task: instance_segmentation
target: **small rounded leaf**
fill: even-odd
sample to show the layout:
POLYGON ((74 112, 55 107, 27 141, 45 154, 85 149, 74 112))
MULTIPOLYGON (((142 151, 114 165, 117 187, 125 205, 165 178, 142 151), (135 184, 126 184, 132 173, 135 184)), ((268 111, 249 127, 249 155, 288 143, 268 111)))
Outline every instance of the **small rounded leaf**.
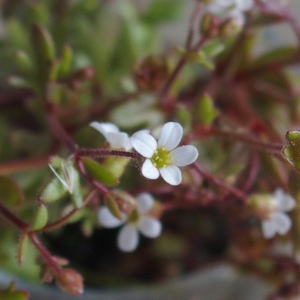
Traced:
POLYGON ((85 157, 81 159, 83 160, 82 161, 85 169, 88 174, 94 179, 105 185, 109 186, 113 186, 117 184, 118 182, 117 178, 109 171, 105 168, 90 158, 85 157))
POLYGON ((58 178, 53 178, 43 190, 40 196, 41 199, 45 202, 53 202, 58 200, 64 195, 67 193, 68 189, 62 184, 58 178))
POLYGON ((32 230, 37 230, 41 229, 47 224, 48 218, 48 211, 46 206, 42 204, 41 203, 37 209, 33 219, 33 221, 30 228, 32 230))
POLYGON ((27 232, 22 232, 20 235, 18 243, 17 252, 17 260, 19 265, 20 265, 24 262, 24 258, 26 255, 29 241, 28 236, 26 233, 27 232))

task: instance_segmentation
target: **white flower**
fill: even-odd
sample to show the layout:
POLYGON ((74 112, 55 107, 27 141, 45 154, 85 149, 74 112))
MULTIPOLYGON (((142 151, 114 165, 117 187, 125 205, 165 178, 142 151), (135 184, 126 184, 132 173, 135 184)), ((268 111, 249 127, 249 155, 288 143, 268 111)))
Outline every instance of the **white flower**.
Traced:
POLYGON ((197 159, 198 155, 198 150, 193 146, 189 145, 176 148, 181 140, 183 131, 182 126, 178 123, 170 122, 165 124, 162 128, 158 141, 148 133, 144 131, 136 132, 131 138, 131 142, 134 149, 139 153, 146 158, 141 170, 142 174, 147 178, 152 179, 157 179, 161 175, 166 182, 172 185, 177 185, 181 183, 182 178, 180 169, 178 167, 189 165, 197 159))
POLYGON ((113 228, 121 225, 126 223, 120 231, 118 235, 117 242, 119 249, 125 252, 130 252, 135 250, 139 242, 139 236, 138 232, 149 238, 155 238, 159 236, 162 230, 162 226, 160 221, 152 217, 147 215, 147 214, 152 208, 154 204, 154 200, 149 193, 142 193, 136 197, 137 205, 136 209, 128 217, 122 212, 122 221, 114 217, 108 209, 107 207, 101 207, 98 212, 98 219, 101 225, 107 228, 113 228))
POLYGON ((234 19, 237 23, 243 25, 245 21, 244 12, 245 12, 251 9, 254 5, 254 1, 252 0, 215 0, 206 5, 206 11, 214 15, 216 15, 220 17, 224 20, 230 19, 234 19))
POLYGON ((127 133, 121 132, 117 126, 111 123, 110 123, 91 122, 89 125, 97 130, 101 133, 103 134, 103 135, 109 143, 112 148, 123 148, 127 151, 131 149, 132 147, 130 140, 127 133))
POLYGON ((292 210, 295 206, 296 202, 290 195, 284 193, 282 189, 276 189, 273 195, 272 202, 273 207, 272 208, 272 213, 270 213, 269 218, 263 221, 262 220, 262 225, 263 235, 267 238, 272 238, 276 233, 276 232, 282 235, 286 234, 290 230, 292 223, 290 218, 285 212, 292 210))

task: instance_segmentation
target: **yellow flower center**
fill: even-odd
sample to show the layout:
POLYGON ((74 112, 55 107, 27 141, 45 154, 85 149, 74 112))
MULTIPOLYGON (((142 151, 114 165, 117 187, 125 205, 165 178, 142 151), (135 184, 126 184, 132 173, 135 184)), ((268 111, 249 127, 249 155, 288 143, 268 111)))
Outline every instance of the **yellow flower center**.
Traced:
POLYGON ((158 148, 155 152, 153 156, 150 159, 154 166, 159 169, 162 168, 163 168, 171 164, 171 158, 170 151, 165 150, 165 148, 158 148))
POLYGON ((137 223, 139 219, 139 214, 137 210, 135 208, 130 215, 128 219, 128 222, 131 223, 137 223))

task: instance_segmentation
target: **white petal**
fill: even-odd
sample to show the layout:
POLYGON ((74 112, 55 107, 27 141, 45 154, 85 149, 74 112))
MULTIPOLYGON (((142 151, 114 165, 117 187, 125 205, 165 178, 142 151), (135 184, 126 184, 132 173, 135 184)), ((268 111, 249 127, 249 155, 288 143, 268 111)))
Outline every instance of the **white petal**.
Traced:
POLYGON ((130 252, 135 250, 138 244, 139 240, 138 232, 136 226, 135 226, 132 224, 126 224, 120 231, 118 235, 117 242, 119 249, 125 252, 130 252))
POLYGON ((182 137, 183 131, 182 127, 179 123, 171 122, 170 122, 165 124, 162 128, 158 141, 158 147, 163 147, 168 151, 173 150, 179 143, 182 137))
POLYGON ((159 236, 162 230, 162 227, 161 222, 156 219, 149 217, 145 216, 141 216, 138 224, 138 228, 143 235, 149 238, 155 238, 159 236))
POLYGON ((119 226, 124 223, 124 222, 126 218, 125 214, 121 213, 123 221, 122 219, 122 221, 113 216, 107 207, 101 207, 98 211, 97 215, 99 223, 103 226, 107 228, 113 228, 119 226))
POLYGON ((140 214, 144 214, 150 210, 153 206, 154 204, 154 200, 150 193, 141 193, 136 197, 137 205, 137 210, 140 214))
POLYGON ((182 146, 177 148, 170 152, 171 157, 174 164, 174 165, 179 166, 179 167, 188 165, 192 163, 197 159, 198 155, 198 151, 196 147, 189 145, 185 146, 182 146))
POLYGON ((141 171, 143 175, 143 176, 149 179, 157 179, 159 177, 159 173, 158 169, 154 166, 150 160, 151 159, 146 159, 142 167, 141 171))
POLYGON ((151 158, 156 150, 157 148, 157 142, 154 137, 147 133, 143 131, 139 131, 134 134, 133 135, 130 140, 134 149, 143 156, 147 158, 151 158))
POLYGON ((228 13, 226 17, 229 19, 232 19, 234 22, 235 26, 239 26, 242 27, 244 25, 245 21, 245 17, 244 13, 240 10, 236 9, 233 9, 228 13))
POLYGON ((285 192, 281 189, 280 188, 276 189, 273 195, 276 202, 280 211, 289 211, 293 209, 295 207, 296 203, 296 202, 293 197, 292 198, 289 194, 283 193, 285 192))
POLYGON ((111 123, 107 123, 93 122, 89 124, 89 125, 97 130, 101 133, 102 133, 105 138, 107 139, 107 133, 112 132, 119 132, 119 130, 118 128, 115 124, 111 123))
POLYGON ((252 8, 254 5, 254 1, 252 0, 238 0, 237 2, 237 6, 240 10, 245 11, 252 9, 252 8))
POLYGON ((174 165, 171 165, 164 168, 159 169, 159 171, 164 180, 171 185, 177 185, 181 183, 182 178, 180 169, 174 165))
POLYGON ((262 228, 263 234, 265 238, 271 238, 276 234, 276 230, 275 226, 272 221, 273 220, 265 220, 263 221, 262 222, 262 228))
POLYGON ((132 148, 132 146, 128 136, 129 135, 123 132, 116 132, 118 133, 113 132, 109 132, 106 134, 106 138, 112 148, 123 148, 126 150, 128 150, 132 148))
POLYGON ((286 234, 290 229, 292 224, 290 217, 284 213, 275 213, 272 218, 274 224, 278 233, 284 235, 282 234, 286 234))

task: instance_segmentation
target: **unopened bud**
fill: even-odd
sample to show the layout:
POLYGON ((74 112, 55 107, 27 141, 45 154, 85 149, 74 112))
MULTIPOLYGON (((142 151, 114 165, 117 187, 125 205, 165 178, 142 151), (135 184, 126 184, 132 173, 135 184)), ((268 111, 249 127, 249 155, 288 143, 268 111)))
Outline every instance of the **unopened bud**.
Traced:
POLYGON ((120 211, 128 215, 136 208, 136 200, 131 195, 124 191, 120 190, 115 190, 117 191, 113 191, 114 197, 120 211))
POLYGON ((169 74, 169 70, 166 61, 157 57, 153 56, 148 56, 140 62, 134 66, 134 76, 136 83, 140 89, 154 91, 160 89, 165 82, 169 74))
POLYGON ((272 195, 266 194, 254 194, 256 195, 252 195, 249 199, 249 204, 252 210, 259 218, 264 219, 268 219, 277 209, 277 205, 272 195))
POLYGON ((238 18, 231 18, 222 23, 220 27, 220 36, 224 38, 228 38, 239 33, 241 30, 243 26, 243 22, 238 18))
POLYGON ((56 283, 59 288, 65 292, 72 295, 81 295, 83 292, 84 285, 83 284, 83 277, 73 269, 63 269, 62 272, 56 275, 56 283))
POLYGON ((206 13, 203 17, 201 21, 200 28, 200 33, 204 36, 212 38, 218 36, 219 34, 219 21, 218 17, 208 13, 206 13))

